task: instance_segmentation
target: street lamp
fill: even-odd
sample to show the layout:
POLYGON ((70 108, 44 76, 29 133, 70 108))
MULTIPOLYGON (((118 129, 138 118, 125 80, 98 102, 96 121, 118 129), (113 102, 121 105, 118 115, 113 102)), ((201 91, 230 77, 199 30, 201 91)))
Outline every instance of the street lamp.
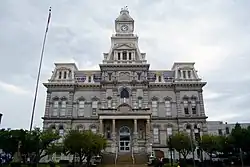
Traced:
POLYGON ((193 159, 193 163, 194 167, 196 166, 195 161, 194 151, 193 138, 193 134, 192 133, 193 129, 191 127, 186 130, 190 135, 189 138, 191 143, 191 147, 193 159))

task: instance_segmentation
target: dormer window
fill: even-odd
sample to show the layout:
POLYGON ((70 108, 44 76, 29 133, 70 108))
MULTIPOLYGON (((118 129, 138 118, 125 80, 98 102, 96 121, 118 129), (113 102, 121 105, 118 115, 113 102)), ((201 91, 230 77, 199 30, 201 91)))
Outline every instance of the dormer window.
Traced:
POLYGON ((119 51, 117 55, 118 56, 118 60, 122 59, 121 58, 120 53, 119 51))
POLYGON ((125 51, 121 54, 124 54, 122 56, 123 60, 127 60, 127 52, 125 51))
POLYGON ((91 76, 88 76, 88 82, 91 82, 91 76))
POLYGON ((64 71, 64 79, 68 78, 67 77, 67 73, 68 72, 64 71))
POLYGON ((133 53, 129 52, 129 60, 133 59, 132 58, 132 54, 133 53))
POLYGON ((186 76, 186 71, 183 71, 183 77, 185 80, 186 76))
POLYGON ((62 72, 60 70, 58 78, 61 79, 62 77, 62 72))
POLYGON ((188 71, 188 78, 191 78, 191 71, 188 71))
POLYGON ((162 80, 161 76, 158 76, 158 82, 162 82, 162 80))

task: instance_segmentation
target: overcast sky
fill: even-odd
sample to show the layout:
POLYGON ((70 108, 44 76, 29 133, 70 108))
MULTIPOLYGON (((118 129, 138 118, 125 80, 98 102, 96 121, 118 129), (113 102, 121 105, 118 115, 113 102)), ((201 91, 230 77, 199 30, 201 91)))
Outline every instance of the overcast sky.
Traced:
POLYGON ((119 14, 121 8, 128 5, 131 16, 135 19, 136 32, 139 36, 139 44, 141 51, 147 53, 146 58, 151 65, 151 69, 170 69, 174 61, 187 61, 196 62, 195 66, 201 78, 209 83, 204 87, 204 96, 206 113, 210 120, 218 120, 232 122, 250 122, 250 77, 249 73, 250 55, 250 0, 136 0, 29 0, 0 0, 0 90, 1 112, 4 116, 0 127, 21 128, 28 128, 29 124, 38 65, 40 53, 49 7, 52 6, 52 14, 45 52, 34 125, 41 126, 45 103, 46 91, 42 84, 49 78, 54 67, 54 62, 76 62, 79 69, 97 69, 99 64, 102 60, 102 53, 110 50, 110 37, 114 31, 114 20, 119 14))

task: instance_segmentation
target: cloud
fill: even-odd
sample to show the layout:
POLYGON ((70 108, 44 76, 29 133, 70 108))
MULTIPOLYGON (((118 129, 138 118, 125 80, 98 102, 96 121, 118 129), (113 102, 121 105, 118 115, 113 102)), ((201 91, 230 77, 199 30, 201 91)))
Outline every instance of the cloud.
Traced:
POLYGON ((46 94, 46 89, 42 86, 42 82, 47 82, 54 67, 54 62, 76 62, 79 69, 99 69, 98 64, 102 62, 104 52, 108 52, 110 48, 110 38, 114 30, 114 20, 118 15, 121 7, 128 5, 131 15, 135 21, 135 30, 139 37, 139 44, 141 52, 146 52, 146 58, 151 65, 150 69, 171 69, 173 62, 184 61, 196 62, 195 66, 200 76, 207 84, 204 88, 204 97, 207 114, 210 120, 218 120, 236 122, 250 120, 248 103, 250 88, 249 68, 250 56, 250 49, 249 45, 250 39, 250 21, 249 16, 250 1, 218 0, 201 1, 193 0, 157 0, 153 1, 145 0, 130 0, 126 1, 114 0, 103 1, 99 0, 83 1, 79 0, 71 1, 51 1, 47 0, 39 1, 27 0, 19 1, 9 0, 0 2, 0 74, 1 78, 0 85, 0 100, 6 102, 1 106, 4 116, 1 126, 15 128, 28 128, 33 97, 41 48, 49 6, 52 6, 52 16, 47 39, 39 89, 35 120, 35 125, 42 126, 41 118, 44 113, 46 94), (14 121, 17 115, 20 121, 14 121))
POLYGON ((13 96, 16 94, 19 95, 31 94, 32 93, 20 87, 10 84, 5 83, 1 81, 0 82, 0 89, 3 91, 8 91, 6 92, 15 94, 13 96))

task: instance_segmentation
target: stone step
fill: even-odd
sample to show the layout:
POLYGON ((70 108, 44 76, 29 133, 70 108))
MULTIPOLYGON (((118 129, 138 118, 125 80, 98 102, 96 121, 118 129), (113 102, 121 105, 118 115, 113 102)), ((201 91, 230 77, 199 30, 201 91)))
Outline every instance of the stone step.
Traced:
POLYGON ((111 153, 107 154, 103 154, 102 157, 102 162, 100 162, 104 165, 108 165, 115 164, 115 154, 111 153))
POLYGON ((147 154, 139 153, 141 154, 134 154, 135 165, 136 164, 147 164, 148 160, 148 158, 147 154))

